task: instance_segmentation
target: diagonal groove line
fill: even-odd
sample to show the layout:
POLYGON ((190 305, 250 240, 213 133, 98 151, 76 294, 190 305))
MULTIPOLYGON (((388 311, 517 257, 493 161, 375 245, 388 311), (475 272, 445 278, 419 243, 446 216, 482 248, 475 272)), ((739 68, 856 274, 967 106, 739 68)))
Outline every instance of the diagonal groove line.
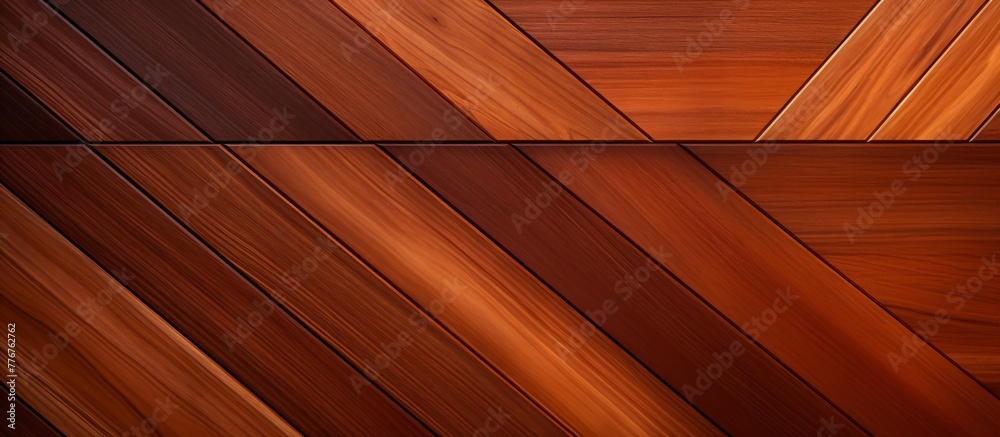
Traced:
MULTIPOLYGON (((428 81, 425 76, 420 73, 399 55, 391 49, 358 20, 337 3, 337 0, 329 0, 334 7, 350 20, 373 41, 379 44, 385 51, 391 55, 402 65, 418 78, 427 86, 441 97, 443 101, 447 103, 456 111, 461 114, 480 131, 495 142, 496 138, 469 114, 458 107, 455 102, 444 93, 428 81)), ((409 142, 414 140, 405 140, 409 142)))
POLYGON ((874 140, 875 137, 892 116, 912 95, 914 91, 934 69, 945 55, 954 46, 969 27, 980 15, 985 8, 992 0, 985 0, 968 21, 959 30, 950 40, 944 48, 935 58, 903 96, 886 115, 880 123, 874 129, 867 139, 869 142, 874 141, 886 141, 884 140, 874 140))
POLYGON ((125 289, 143 305, 155 314, 164 323, 182 336, 194 348, 220 368, 230 377, 250 393, 264 405, 268 406, 274 414, 302 435, 306 435, 300 429, 261 397, 254 389, 250 387, 240 378, 235 375, 227 366, 220 362, 211 354, 195 342, 172 322, 158 309, 134 290, 132 286, 118 279, 110 268, 100 262, 81 246, 72 239, 46 217, 38 213, 38 211, 7 184, 0 180, 0 188, 5 189, 37 217, 45 223, 65 240, 123 288, 125 289))
POLYGON ((475 349, 437 318, 429 312, 418 302, 399 287, 372 264, 364 258, 329 229, 261 173, 227 145, 220 146, 234 159, 238 161, 247 171, 279 197, 291 208, 308 221, 317 229, 325 234, 374 276, 385 284, 423 316, 437 326, 469 352, 482 364, 545 415, 548 419, 571 435, 576 435, 570 428, 561 422, 498 369, 475 349))
MULTIPOLYGON (((297 325, 302 328, 356 371, 365 376, 356 365, 346 358, 339 350, 330 344, 284 305, 238 267, 209 244, 166 208, 128 175, 91 146, 92 153, 99 157, 111 169, 143 197, 150 202, 187 234, 193 238, 202 246, 208 249, 214 257, 223 262, 232 272, 237 274, 263 296, 272 302, 279 308, 297 325)), ((432 434, 437 435, 431 428, 378 384, 369 379, 379 391, 432 434)))
MULTIPOLYGON (((55 144, 62 143, 75 145, 82 144, 86 140, 78 131, 47 105, 44 104, 38 97, 5 71, 0 68, 0 73, 23 92, 28 97, 33 100, 49 114, 59 123, 65 127, 79 140, 75 142, 55 142, 55 144)), ((11 144, 32 144, 37 142, 9 142, 11 144)), ((38 141, 37 144, 54 144, 53 142, 38 141)), ((7 141, 0 141, 0 144, 8 144, 7 141)))
POLYGON ((882 4, 882 0, 877 0, 869 9, 862 18, 848 33, 835 48, 819 65, 791 96, 787 102, 779 109, 768 123, 766 123, 759 133, 755 136, 753 141, 757 142, 761 141, 763 136, 788 108, 801 94, 811 83, 815 78, 839 52, 849 40, 851 40, 857 31, 871 16, 875 9, 882 4))
POLYGON ((796 242, 852 286, 925 344, 938 353, 987 392, 993 398, 1000 400, 997 394, 995 394, 981 381, 937 347, 918 334, 916 330, 906 323, 886 306, 876 299, 872 295, 846 275, 807 244, 736 187, 726 178, 720 174, 692 151, 683 145, 678 145, 715 176, 718 180, 724 182, 731 190, 737 194, 775 225, 796 242))
POLYGON ((399 161, 394 156, 379 145, 378 147, 387 158, 393 161, 405 171, 418 183, 445 206, 481 235, 486 238, 497 248, 548 289, 574 311, 583 318, 584 322, 592 325, 652 376, 678 396, 683 403, 688 405, 724 434, 731 436, 731 434, 723 428, 712 418, 695 405, 687 402, 681 393, 619 342, 616 338, 610 335, 603 326, 598 326, 578 307, 552 286, 544 279, 490 235, 420 177, 399 161))
POLYGON ((990 123, 992 121, 996 119, 1000 113, 1000 103, 994 110, 978 128, 973 135, 969 140, 970 142, 975 141, 987 141, 990 139, 979 140, 978 137, 986 128, 990 123))
MULTIPOLYGON (((621 110, 607 99, 604 95, 599 92, 588 82, 583 79, 576 71, 571 68, 512 19, 494 4, 492 0, 482 0, 519 32, 540 49, 549 57, 560 65, 563 69, 569 73, 609 107, 630 124, 650 142, 655 141, 651 136, 621 110)), ((633 144, 637 141, 632 140, 633 144)))
MULTIPOLYGON (((139 85, 143 86, 179 116, 183 118, 191 127, 198 131, 201 136, 212 141, 216 140, 197 124, 186 114, 178 108, 155 88, 151 86, 138 74, 130 68, 95 38, 85 31, 82 27, 72 20, 62 11, 51 3, 53 0, 39 0, 52 10, 53 14, 57 15, 86 39, 113 62, 118 65, 121 69, 132 76, 137 81, 139 85)), ((80 138, 85 141, 88 139, 81 136, 80 138)))
POLYGON ((23 397, 17 396, 16 398, 19 402, 36 416, 55 433, 60 436, 66 437, 64 433, 60 429, 50 422, 48 418, 43 415, 37 410, 30 405, 23 397))
POLYGON ((547 177, 555 182, 574 199, 649 260, 655 263, 675 281, 680 284, 699 301, 707 307, 733 328, 737 334, 742 336, 759 349, 785 370, 824 400, 833 408, 870 436, 873 435, 838 405, 831 400, 797 372, 790 367, 739 327, 734 321, 703 297, 665 265, 628 236, 620 229, 568 187, 529 156, 516 145, 511 145, 521 156, 547 177))
POLYGON ((342 126, 355 138, 355 142, 359 142, 363 140, 355 131, 329 108, 322 103, 281 68, 241 34, 238 32, 203 2, 205 0, 195 0, 199 5, 219 23, 273 68, 277 72, 321 109, 342 126))

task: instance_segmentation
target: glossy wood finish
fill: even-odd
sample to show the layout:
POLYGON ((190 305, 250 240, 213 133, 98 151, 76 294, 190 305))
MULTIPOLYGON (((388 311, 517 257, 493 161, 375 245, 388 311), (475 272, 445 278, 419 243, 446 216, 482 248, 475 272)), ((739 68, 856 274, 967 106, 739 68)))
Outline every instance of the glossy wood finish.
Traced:
MULTIPOLYGON (((360 368, 441 434, 473 435, 495 409, 511 416, 504 424, 505 431, 518 434, 557 435, 562 433, 546 416, 441 327, 373 273, 220 146, 155 148, 120 146, 99 149, 210 244, 274 296, 282 296, 282 302, 325 340, 339 349, 360 368), (206 200, 204 207, 190 195, 225 180, 215 197, 206 200)), ((374 390, 360 374, 351 379, 357 390, 374 390)), ((244 148, 250 162, 256 161, 253 149, 244 148)))
POLYGON ((78 141, 73 133, 42 106, 30 95, 13 82, 6 75, 0 74, 0 100, 3 104, 0 108, 0 141, 17 142, 52 141, 78 141))
MULTIPOLYGON (((7 232, 0 246, 0 283, 4 292, 0 298, 0 315, 6 323, 14 323, 18 364, 17 394, 45 409, 49 420, 71 435, 112 435, 152 429, 164 435, 254 433, 296 435, 295 430, 243 386, 127 290, 119 282, 86 257, 5 189, 0 188, 0 221, 7 232), (57 399, 48 394, 53 392, 61 394, 57 399)), ((18 423, 30 413, 22 404, 17 410, 18 423)), ((123 281, 130 279, 130 271, 120 271, 123 281)), ((30 432, 19 423, 17 432, 30 432)), ((9 338, 9 325, 5 325, 5 338, 9 338)))
POLYGON ((922 79, 916 87, 902 102, 872 138, 878 140, 932 140, 936 139, 969 140, 1000 103, 1000 44, 1000 2, 991 0, 982 10, 922 79))
POLYGON ((661 247, 675 254, 663 264, 728 317, 741 323, 766 348, 873 434, 989 434, 1000 426, 1000 401, 943 356, 926 345, 910 331, 738 195, 721 196, 717 178, 679 147, 606 147, 600 154, 576 155, 577 147, 525 147, 527 154, 556 176, 565 173, 575 176, 570 189, 642 247, 661 247), (907 354, 906 364, 892 362, 890 353, 907 354), (912 351, 903 349, 911 341, 917 342, 912 351))
POLYGON ((60 2, 59 9, 132 71, 142 74, 152 71, 163 71, 161 80, 149 84, 160 93, 216 141, 326 140, 331 141, 354 140, 352 134, 194 0, 169 1, 137 0, 126 2, 110 0, 60 2))
POLYGON ((17 416, 14 430, 7 429, 8 433, 16 432, 36 437, 61 437, 62 435, 55 428, 45 421, 44 417, 19 398, 17 402, 17 416))
MULTIPOLYGON (((657 140, 753 140, 804 82, 815 71, 873 5, 873 0, 828 1, 740 0, 694 0, 678 1, 640 0, 494 0, 494 4, 657 140)), ((824 97, 820 95, 810 98, 816 102, 824 97)))
POLYGON ((368 390, 356 393, 350 381, 354 370, 261 291, 248 282, 97 157, 88 154, 72 158, 72 153, 86 153, 79 147, 9 147, 0 148, 0 180, 41 215, 108 271, 129 270, 135 277, 128 286, 137 295, 304 434, 330 433, 423 434, 422 426, 380 391, 368 390), (55 173, 53 164, 66 163, 68 171, 55 173))
POLYGON ((820 140, 867 140, 934 62, 986 2, 982 0, 940 1, 908 0, 885 0, 880 2, 783 110, 762 135, 761 139, 774 140, 815 139, 820 140), (829 95, 818 104, 808 97, 817 94, 829 95))
MULTIPOLYGON (((4 44, 0 44, 0 67, 38 99, 89 141, 196 141, 205 139, 179 115, 152 93, 137 79, 122 68, 43 3, 35 0, 9 0, 0 4, 0 30, 5 35, 4 44)), ((163 74, 141 70, 148 80, 155 81, 163 74)), ((60 135, 45 139, 54 141, 61 139, 60 135)))
MULTIPOLYGON (((862 431, 733 326, 665 272, 657 259, 673 256, 651 247, 646 254, 620 235, 564 189, 511 147, 459 147, 438 147, 428 159, 417 159, 411 147, 389 147, 390 151, 432 187, 572 303, 640 359, 733 435, 799 435, 816 433, 817 417, 835 417, 837 422, 845 425, 838 435, 865 435, 862 431), (706 390, 697 389, 702 374, 721 365, 726 365, 726 375, 706 390), (698 342, 691 342, 691 332, 698 332, 698 342)), ((576 343, 587 339, 581 334, 576 343)))
POLYGON ((1000 114, 1000 105, 996 108, 990 119, 985 122, 983 126, 973 139, 976 141, 1000 141, 1000 114))
POLYGON ((721 431, 656 379, 600 332, 595 332, 571 354, 563 353, 579 330, 590 332, 595 328, 534 277, 417 182, 386 155, 373 148, 270 147, 258 151, 253 166, 373 266, 425 308, 434 312, 439 320, 574 432, 589 434, 615 433, 716 435, 721 431))
MULTIPOLYGON (((1000 183, 1000 156, 993 145, 953 145, 939 152, 931 145, 896 144, 875 146, 839 145, 831 148, 789 144, 770 157, 739 189, 843 273, 917 331, 936 331, 930 341, 1000 396, 1000 282, 1000 271, 978 269, 1000 251, 1000 193, 996 188, 1000 183), (946 310, 949 320, 935 329, 930 321, 937 310, 946 310), (906 184, 894 193, 890 190, 894 179, 906 184), (870 207, 873 201, 883 206, 870 207), (862 217, 859 208, 867 212, 862 217)), ((692 146, 693 151, 722 175, 732 179, 733 169, 748 159, 747 146, 692 146)))
POLYGON ((279 4, 268 0, 242 0, 236 5, 226 2, 203 0, 203 4, 236 30, 326 107, 333 112, 364 140, 428 140, 442 138, 472 140, 485 140, 490 138, 453 106, 328 0, 304 0, 279 4))
POLYGON ((495 138, 501 140, 578 140, 603 139, 642 140, 644 136, 564 68, 484 2, 479 0, 458 0, 446 3, 430 0, 335 0, 342 8, 495 138))

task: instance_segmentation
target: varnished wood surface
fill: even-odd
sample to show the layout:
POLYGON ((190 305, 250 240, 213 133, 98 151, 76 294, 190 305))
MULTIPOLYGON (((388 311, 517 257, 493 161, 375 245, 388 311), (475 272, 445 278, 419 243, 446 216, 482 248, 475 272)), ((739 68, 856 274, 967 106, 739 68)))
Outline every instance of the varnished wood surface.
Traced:
POLYGON ((63 124, 49 113, 45 107, 41 105, 8 77, 0 74, 0 98, 3 102, 3 106, 0 106, 0 141, 25 142, 53 140, 70 141, 77 140, 74 134, 67 129, 63 124))
POLYGON ((17 433, 40 437, 62 437, 58 430, 45 421, 44 417, 19 398, 17 401, 17 410, 19 415, 17 418, 14 429, 6 428, 8 434, 17 433))
POLYGON ((524 147, 528 155, 553 174, 568 173, 576 177, 570 189, 641 246, 662 246, 673 254, 664 265, 729 318, 749 324, 743 329, 757 332, 758 342, 874 434, 988 434, 998 428, 1000 401, 937 351, 918 343, 901 368, 888 359, 890 352, 900 353, 906 341, 916 336, 738 195, 722 199, 714 175, 679 147, 609 147, 593 159, 574 158, 575 147, 524 147))
POLYGON ((1000 104, 991 116, 991 118, 986 121, 981 129, 974 138, 975 141, 1000 141, 1000 115, 1000 104))
MULTIPOLYGON (((230 375, 122 286, 133 274, 129 271, 120 271, 121 280, 109 275, 4 189, 0 188, 0 221, 7 233, 0 247, 0 281, 4 292, 0 300, 0 315, 7 324, 13 323, 19 355, 16 386, 18 393, 47 412, 47 418, 70 435, 112 435, 152 429, 170 435, 198 432, 246 434, 296 434, 295 430, 230 375), (53 391, 61 395, 57 398, 47 395, 53 391)), ((20 406, 16 417, 21 420, 30 412, 20 406)), ((10 325, 5 325, 5 337, 10 340, 10 325)), ((24 427, 17 432, 30 432, 24 427)))

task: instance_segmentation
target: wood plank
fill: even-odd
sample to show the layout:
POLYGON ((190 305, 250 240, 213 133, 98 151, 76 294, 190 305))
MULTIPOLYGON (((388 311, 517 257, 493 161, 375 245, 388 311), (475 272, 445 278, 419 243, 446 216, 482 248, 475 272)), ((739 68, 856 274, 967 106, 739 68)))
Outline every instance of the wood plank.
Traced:
MULTIPOLYGON (((983 260, 1000 253, 1000 193, 996 188, 1000 183, 1000 159, 994 145, 971 146, 953 145, 939 152, 930 145, 887 144, 874 147, 863 145, 839 145, 832 147, 785 145, 738 188, 844 274, 916 330, 926 330, 927 318, 941 308, 947 311, 950 320, 941 326, 930 341, 1000 396, 1000 278, 991 280, 978 279, 983 260), (858 209, 867 210, 874 200, 882 207, 873 207, 878 217, 870 215, 859 217, 858 209), (981 289, 971 294, 955 289, 959 284, 981 289), (890 188, 895 179, 905 183, 895 194, 890 188), (887 210, 874 194, 880 194, 892 208, 887 210)), ((748 158, 746 146, 708 145, 691 149, 718 172, 734 181, 733 167, 739 168, 748 158)), ((981 272, 989 277, 991 270, 981 272)))
POLYGON ((548 283, 657 373, 732 435, 809 435, 817 433, 817 418, 831 418, 845 426, 838 435, 864 435, 863 431, 765 352, 760 347, 661 268, 658 259, 672 256, 653 248, 643 253, 511 147, 440 147, 426 160, 413 153, 413 147, 388 147, 390 152, 548 283), (707 387, 698 388, 700 375, 724 365, 726 374, 707 387), (696 332, 699 342, 691 342, 692 332, 696 332))
POLYGON ((0 180, 108 271, 129 270, 135 277, 129 288, 302 432, 308 434, 330 433, 421 434, 424 429, 401 408, 377 389, 356 393, 350 381, 356 371, 280 307, 185 230, 99 158, 78 147, 0 147, 0 180), (53 164, 66 162, 69 170, 60 173, 52 172, 53 164))
MULTIPOLYGON (((0 299, 0 315, 6 323, 13 323, 17 367, 15 387, 19 395, 38 407, 55 425, 71 435, 112 435, 151 430, 167 435, 216 434, 297 434, 295 429, 121 285, 129 280, 130 271, 121 271, 121 280, 109 275, 0 186, 0 220, 6 234, 0 246, 0 283, 4 292, 0 299)), ((30 411, 22 407, 17 410, 18 430, 24 432, 20 423, 30 411)), ((10 338, 11 325, 5 325, 5 337, 10 338)))
POLYGON ((78 141, 73 133, 50 113, 31 96, 5 74, 0 74, 0 100, 4 103, 0 110, 0 141, 17 142, 39 142, 43 141, 62 142, 78 141))
POLYGON ((153 87, 216 141, 250 141, 269 142, 275 140, 349 141, 356 139, 348 130, 194 0, 171 1, 139 0, 124 3, 113 0, 93 0, 84 2, 59 2, 58 9, 134 72, 161 71, 153 87))
POLYGON ((1000 141, 1000 114, 1000 104, 994 111, 990 119, 985 122, 983 126, 974 138, 974 141, 1000 141))
POLYGON ((876 1, 872 0, 826 1, 748 0, 583 0, 494 0, 494 4, 657 140, 754 140, 785 103, 833 51, 876 1))
POLYGON ((932 140, 936 139, 969 140, 1000 103, 1000 60, 1000 2, 990 1, 913 89, 902 101, 872 138, 876 140, 932 140))
MULTIPOLYGON (((128 72, 124 70, 44 3, 32 0, 11 0, 0 3, 0 28, 6 36, 7 44, 0 45, 0 67, 38 99, 44 105, 50 108, 85 138, 92 141, 149 141, 153 140, 190 141, 206 140, 201 134, 128 72), (31 26, 23 20, 27 16, 31 26)), ((151 75, 149 71, 140 71, 150 82, 156 82, 159 76, 151 75)))
MULTIPOLYGON (((362 264, 334 240, 221 147, 145 147, 123 146, 98 149, 211 245, 273 295, 282 295, 285 306, 360 368, 369 370, 374 379, 439 433, 450 435, 473 435, 490 416, 490 411, 500 411, 510 416, 503 425, 506 432, 536 435, 560 435, 560 430, 526 398, 512 388, 451 335, 362 264), (205 197, 205 188, 215 186, 224 180, 215 197, 205 197)), ((360 375, 352 379, 358 390, 373 390, 360 375)))
POLYGON ((445 3, 434 0, 335 0, 338 5, 480 125, 493 137, 502 140, 565 140, 608 139, 641 140, 645 137, 575 77, 482 0, 461 0, 445 3))
POLYGON ((238 5, 227 2, 201 0, 202 4, 211 9, 327 108, 334 113, 362 138, 368 140, 488 140, 488 136, 473 123, 328 0, 305 0, 278 4, 268 0, 241 0, 238 5))
POLYGON ((9 427, 5 430, 9 434, 22 434, 34 437, 62 437, 61 433, 47 422, 43 417, 21 398, 17 398, 16 422, 12 431, 9 427))
POLYGON ((825 63, 762 134, 761 140, 867 140, 903 97, 907 94, 953 39, 975 15, 985 0, 969 0, 945 2, 917 0, 883 0, 877 5, 845 42, 825 63), (828 97, 818 102, 808 96, 825 93, 828 97))
POLYGON ((660 382, 493 243, 411 177, 388 156, 373 147, 263 147, 251 165, 401 289, 428 310, 438 307, 437 318, 576 434, 720 434, 718 429, 660 382), (563 353, 579 331, 594 333, 571 354, 563 353), (443 287, 458 285, 447 306, 441 303, 443 287))
POLYGON ((722 198, 714 175, 680 147, 524 147, 525 152, 554 175, 572 174, 572 190, 638 244, 647 247, 660 247, 674 254, 664 265, 724 314, 737 321, 768 350, 875 435, 892 434, 990 434, 1000 426, 1000 401, 858 290, 741 197, 734 195, 722 198))

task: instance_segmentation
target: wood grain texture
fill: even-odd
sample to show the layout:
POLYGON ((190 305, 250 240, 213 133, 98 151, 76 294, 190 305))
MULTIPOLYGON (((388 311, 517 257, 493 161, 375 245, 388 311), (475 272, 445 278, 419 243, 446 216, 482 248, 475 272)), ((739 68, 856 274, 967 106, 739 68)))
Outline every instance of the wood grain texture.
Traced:
MULTIPOLYGON (((297 434, 295 430, 244 387, 120 284, 4 189, 0 187, 0 219, 6 235, 0 244, 0 283, 4 292, 0 299, 0 315, 6 323, 14 323, 18 364, 17 393, 39 408, 51 422, 70 435, 115 435, 153 429, 163 435, 220 434, 297 434)), ((23 419, 28 411, 19 407, 16 418, 23 419)))
MULTIPOLYGON (((221 147, 145 147, 124 146, 98 148, 210 244, 273 295, 281 295, 287 307, 374 379, 439 433, 450 435, 472 435, 496 409, 510 416, 503 425, 506 432, 529 435, 560 435, 560 430, 528 400, 503 381, 465 347, 366 267, 221 147), (204 197, 205 188, 219 186, 218 195, 210 199, 204 197), (206 204, 198 210, 191 206, 201 202, 190 193, 200 193, 206 204)), ((358 390, 374 390, 360 374, 351 378, 358 390)), ((244 148, 251 163, 255 160, 252 149, 244 148)))
POLYGON ((577 147, 525 147, 524 151, 553 174, 569 173, 575 177, 570 189, 641 246, 663 247, 673 254, 664 265, 728 317, 738 322, 767 349, 875 435, 925 434, 991 435, 1000 425, 1000 402, 973 379, 924 343, 912 333, 742 198, 731 193, 724 201, 714 175, 679 147, 607 147, 597 153, 590 145, 581 150, 577 147), (909 341, 917 342, 903 364, 892 362, 890 353, 898 354, 909 341))
POLYGON ((482 0, 461 0, 445 3, 433 0, 335 0, 340 6, 496 139, 505 140, 644 139, 643 135, 569 72, 482 0))
POLYGON ((6 75, 0 73, 0 100, 4 103, 0 108, 0 141, 16 142, 65 141, 78 141, 74 134, 64 125, 6 75))
MULTIPOLYGON (((993 145, 954 145, 939 153, 933 146, 896 144, 883 146, 845 145, 826 147, 785 145, 738 188, 774 218, 917 331, 936 331, 930 341, 1000 396, 1000 279, 988 266, 980 273, 984 260, 1000 253, 1000 193, 996 188, 1000 183, 1000 156, 993 145), (946 311, 950 320, 934 330, 930 322, 938 310, 946 311), (890 190, 895 179, 905 183, 895 192, 890 190)), ((733 169, 748 159, 747 146, 708 145, 691 149, 721 174, 733 180, 733 169)))
POLYGON ((47 422, 43 417, 32 408, 22 399, 18 397, 17 404, 17 413, 16 422, 14 430, 6 428, 7 434, 19 434, 28 435, 34 437, 62 437, 61 433, 47 422))
POLYGON ((411 147, 389 147, 390 151, 441 195, 469 217, 567 299, 656 372, 732 435, 812 435, 818 430, 817 418, 834 416, 836 422, 845 425, 839 435, 865 435, 861 430, 743 334, 661 269, 656 259, 672 256, 652 247, 647 256, 511 147, 439 147, 426 159, 411 147), (700 375, 721 365, 727 366, 726 374, 704 391, 697 389, 700 375), (698 342, 690 341, 693 332, 697 332, 698 342), (736 344, 737 356, 730 352, 736 344))
POLYGON ((678 1, 638 0, 598 0, 576 1, 552 0, 494 0, 496 5, 656 140, 753 140, 788 100, 873 5, 873 0, 828 1, 742 0, 692 0, 678 1))
POLYGON ((577 331, 593 332, 595 328, 466 221, 413 179, 388 156, 374 148, 269 147, 261 149, 251 165, 371 264, 473 348, 573 432, 588 434, 656 434, 715 435, 721 432, 598 331, 571 353, 565 353, 577 331))
POLYGON ((336 120, 241 40, 194 0, 169 1, 139 0, 124 2, 112 0, 62 1, 58 7, 70 19, 133 71, 142 74, 149 71, 159 72, 153 87, 216 141, 250 141, 297 140, 334 141, 354 140, 354 136, 336 120))
POLYGON ((205 140, 198 131, 130 74, 118 65, 41 1, 33 0, 11 0, 0 3, 0 29, 6 37, 0 47, 0 67, 89 141, 194 141, 205 140))
POLYGON ((236 5, 226 2, 203 0, 203 4, 231 26, 326 107, 333 112, 364 140, 422 140, 439 139, 462 140, 488 140, 488 136, 473 123, 328 0, 306 0, 278 3, 268 0, 242 0, 236 5))
POLYGON ((994 110, 991 118, 985 122, 983 126, 975 136, 974 141, 1000 141, 1000 105, 994 110))
POLYGON ((883 125, 872 137, 877 140, 969 140, 1000 102, 1000 6, 1000 2, 990 0, 969 25, 892 113, 883 125))
POLYGON ((941 1, 911 0, 884 0, 878 4, 838 50, 826 62, 763 133, 760 139, 777 140, 867 140, 946 48, 951 41, 975 15, 985 0, 941 1), (827 94, 828 98, 817 104, 807 97, 813 94, 827 94))
POLYGON ((356 393, 349 379, 355 371, 281 308, 186 231, 99 158, 89 154, 68 158, 74 153, 86 153, 76 147, 0 147, 0 180, 108 271, 129 270, 135 277, 128 283, 131 290, 304 434, 346 433, 421 434, 424 429, 402 409, 376 389, 356 393), (69 172, 53 173, 54 163, 72 163, 69 172))

